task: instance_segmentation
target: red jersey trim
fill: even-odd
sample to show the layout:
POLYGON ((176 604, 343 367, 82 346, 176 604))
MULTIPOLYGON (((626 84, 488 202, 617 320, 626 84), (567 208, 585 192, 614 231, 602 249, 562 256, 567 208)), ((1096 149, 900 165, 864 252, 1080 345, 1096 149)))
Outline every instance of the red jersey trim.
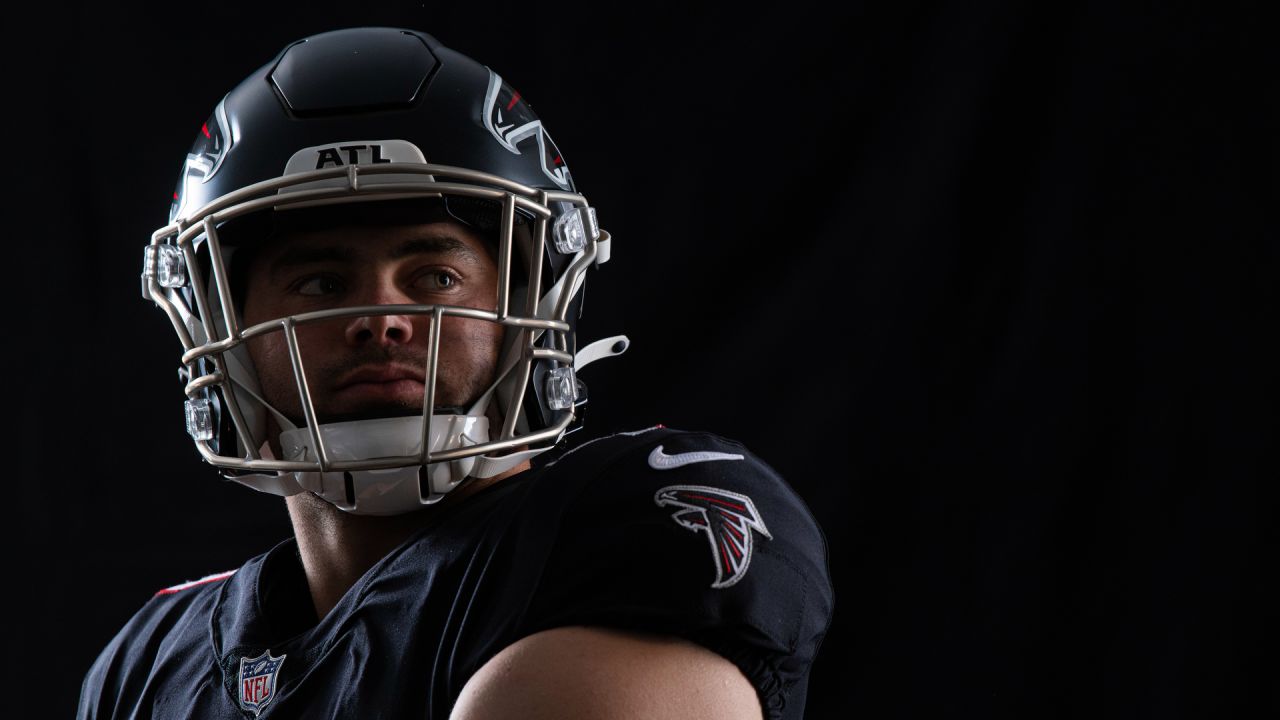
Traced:
POLYGON ((223 572, 206 576, 197 580, 190 581, 160 590, 154 594, 155 596, 173 594, 189 588, 221 580, 228 578, 236 572, 236 570, 223 572))

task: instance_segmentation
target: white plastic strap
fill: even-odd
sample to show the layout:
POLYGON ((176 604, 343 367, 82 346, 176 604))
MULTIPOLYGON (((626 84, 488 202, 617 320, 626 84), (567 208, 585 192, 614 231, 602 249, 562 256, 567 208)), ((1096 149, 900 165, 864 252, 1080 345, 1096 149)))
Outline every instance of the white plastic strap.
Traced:
POLYGON ((254 377, 240 361, 233 352, 224 353, 223 357, 228 366, 231 381, 241 390, 254 398, 276 418, 281 430, 294 430, 298 427, 287 417, 273 407, 257 392, 241 379, 254 377))
POLYGON ((577 372, 591 363, 602 358, 620 355, 629 347, 629 339, 624 335, 618 335, 598 340, 580 349, 574 358, 574 371, 577 372))
MULTIPOLYGON (((538 302, 537 311, 537 317, 548 317, 552 309, 557 303, 569 277, 567 274, 560 277, 548 290, 538 302)), ((578 282, 573 289, 575 293, 585 279, 585 273, 579 273, 578 282)), ((572 258, 571 263, 577 261, 586 251, 580 251, 572 258)))
POLYGON ((517 366, 522 350, 518 345, 513 345, 505 361, 505 366, 487 389, 467 410, 466 415, 483 416, 486 412, 493 395, 496 390, 517 366))
POLYGON ((278 496, 285 497, 301 493, 305 490, 297 481, 294 473, 284 473, 274 474, 258 473, 249 475, 231 476, 232 480, 256 490, 278 496))
POLYGON ((606 232, 600 229, 600 236, 596 239, 597 249, 594 265, 599 266, 609 261, 610 257, 610 244, 611 236, 606 232))
POLYGON ((469 474, 474 477, 481 478, 488 478, 505 471, 541 453, 552 448, 546 447, 513 453, 509 455, 499 457, 481 456, 477 457, 476 462, 469 474))

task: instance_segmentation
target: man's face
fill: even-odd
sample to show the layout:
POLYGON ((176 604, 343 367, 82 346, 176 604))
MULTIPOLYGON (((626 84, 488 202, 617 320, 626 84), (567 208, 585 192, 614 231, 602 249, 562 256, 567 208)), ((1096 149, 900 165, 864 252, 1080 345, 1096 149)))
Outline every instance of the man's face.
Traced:
MULTIPOLYGON (((478 235, 460 223, 445 221, 387 226, 345 226, 289 233, 268 242, 249 263, 243 311, 246 326, 289 315, 346 306, 392 304, 453 305, 489 310, 496 308, 497 268, 492 253, 478 235)), ((425 390, 424 381, 432 319, 430 315, 385 315, 344 318, 297 325, 296 331, 309 389, 320 423, 377 417, 421 414, 425 390)), ((493 379, 503 338, 503 327, 490 321, 445 316, 441 322, 435 405, 466 408, 483 393, 493 379)), ((247 342, 267 400, 301 427, 305 422, 284 332, 273 332, 247 342)))

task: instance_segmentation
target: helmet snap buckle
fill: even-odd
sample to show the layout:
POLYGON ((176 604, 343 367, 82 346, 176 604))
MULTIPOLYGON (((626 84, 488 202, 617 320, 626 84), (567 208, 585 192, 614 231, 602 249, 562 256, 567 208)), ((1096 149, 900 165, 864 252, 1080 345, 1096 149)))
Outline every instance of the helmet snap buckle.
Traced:
POLYGON ((599 231, 594 208, 588 206, 574 209, 559 216, 556 220, 553 227, 553 235, 556 248, 561 254, 571 254, 584 249, 588 241, 598 239, 599 231))
POLYGON ((186 284, 187 278, 185 260, 180 249, 171 245, 147 245, 144 252, 144 264, 142 276, 142 286, 144 298, 150 298, 147 282, 148 278, 154 278, 161 287, 170 288, 182 287, 186 284))

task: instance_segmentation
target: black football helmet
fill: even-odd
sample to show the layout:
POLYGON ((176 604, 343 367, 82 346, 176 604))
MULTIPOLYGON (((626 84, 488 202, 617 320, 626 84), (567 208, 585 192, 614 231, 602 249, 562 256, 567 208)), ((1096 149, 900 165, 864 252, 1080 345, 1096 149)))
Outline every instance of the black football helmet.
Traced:
POLYGON ((180 374, 185 386, 186 425, 201 455, 228 478, 279 496, 310 491, 350 513, 396 515, 436 501, 468 477, 490 477, 549 449, 580 425, 585 389, 575 372, 595 359, 624 352, 629 341, 621 335, 578 348, 576 333, 586 271, 609 260, 610 234, 599 228, 594 210, 576 188, 564 158, 526 99, 495 72, 418 31, 389 28, 355 28, 323 33, 292 43, 224 97, 201 128, 179 176, 166 225, 154 232, 145 252, 142 293, 167 313, 183 346, 180 374), (460 221, 495 242, 499 279, 494 311, 445 305, 385 305, 333 308, 245 326, 237 277, 254 248, 289 218, 356 211, 369 214, 460 221), (491 386, 470 408, 442 408, 433 400, 439 332, 430 333, 422 415, 324 423, 318 416, 305 377, 306 355, 297 345, 296 326, 329 319, 392 314, 431 316, 434 326, 451 314, 504 325, 504 347, 491 386), (245 341, 278 331, 287 340, 304 416, 298 424, 265 399, 245 341), (277 458, 267 437, 270 416, 279 429, 277 458), (500 427, 489 427, 489 416, 500 418, 500 427))

